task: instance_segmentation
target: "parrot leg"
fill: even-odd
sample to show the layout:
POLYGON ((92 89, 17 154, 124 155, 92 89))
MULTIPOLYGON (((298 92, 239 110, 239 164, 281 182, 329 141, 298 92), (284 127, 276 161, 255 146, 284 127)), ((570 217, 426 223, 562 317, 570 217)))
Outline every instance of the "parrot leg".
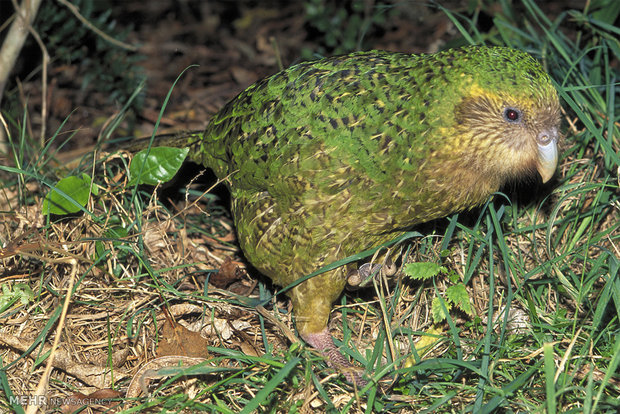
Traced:
POLYGON ((302 335, 302 338, 313 347, 321 352, 326 357, 328 365, 343 374, 348 381, 359 388, 363 388, 368 382, 362 378, 361 369, 353 366, 334 344, 333 339, 327 327, 324 330, 317 333, 309 333, 302 335))
POLYGON ((362 288, 366 286, 371 282, 372 278, 378 278, 384 275, 387 279, 395 275, 397 270, 397 267, 389 257, 384 264, 374 263, 376 264, 366 263, 362 264, 357 270, 350 272, 347 278, 347 288, 350 290, 354 290, 362 288))

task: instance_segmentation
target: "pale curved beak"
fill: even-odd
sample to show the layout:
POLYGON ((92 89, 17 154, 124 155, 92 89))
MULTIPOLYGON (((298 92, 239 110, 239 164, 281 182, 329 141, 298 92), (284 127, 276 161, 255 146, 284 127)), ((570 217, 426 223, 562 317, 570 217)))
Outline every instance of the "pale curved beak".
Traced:
POLYGON ((558 156, 557 144, 558 138, 558 132, 556 127, 547 130, 541 131, 537 137, 538 152, 537 169, 544 183, 548 182, 554 174, 557 166, 558 156))

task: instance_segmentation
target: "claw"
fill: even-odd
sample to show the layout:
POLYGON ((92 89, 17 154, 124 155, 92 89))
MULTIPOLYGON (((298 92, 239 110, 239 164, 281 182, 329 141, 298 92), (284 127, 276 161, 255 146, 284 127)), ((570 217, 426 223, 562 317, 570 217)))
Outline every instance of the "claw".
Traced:
POLYGON ((348 288, 353 289, 361 288, 367 286, 370 282, 372 277, 378 277, 378 275, 383 275, 388 278, 396 275, 397 267, 393 261, 389 258, 382 264, 375 263, 371 265, 370 263, 364 263, 356 270, 349 273, 347 280, 348 288))
POLYGON ((372 265, 372 267, 370 263, 363 263, 360 267, 349 274, 347 281, 349 287, 358 288, 364 287, 368 284, 370 279, 373 275, 378 274, 381 268, 381 264, 376 264, 372 265))
POLYGON ((396 274, 398 269, 398 266, 388 257, 384 262, 381 270, 382 270, 383 274, 388 278, 390 278, 396 274))

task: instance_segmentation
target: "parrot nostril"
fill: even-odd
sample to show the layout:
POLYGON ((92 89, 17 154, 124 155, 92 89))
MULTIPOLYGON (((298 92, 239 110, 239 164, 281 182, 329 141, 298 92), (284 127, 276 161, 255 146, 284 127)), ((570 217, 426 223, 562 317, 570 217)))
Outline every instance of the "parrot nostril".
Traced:
POLYGON ((555 140, 555 134, 545 131, 538 134, 537 139, 538 144, 542 146, 547 146, 551 142, 555 140))

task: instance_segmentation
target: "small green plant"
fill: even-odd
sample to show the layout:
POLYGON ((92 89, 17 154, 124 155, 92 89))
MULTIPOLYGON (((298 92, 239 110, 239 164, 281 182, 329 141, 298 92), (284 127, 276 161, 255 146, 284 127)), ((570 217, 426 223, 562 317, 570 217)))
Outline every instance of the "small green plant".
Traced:
POLYGON ((12 305, 18 301, 20 301, 22 305, 26 305, 34 299, 34 295, 30 287, 25 283, 17 283, 12 285, 7 283, 2 285, 2 290, 0 293, 0 314, 9 309, 12 305))
POLYGON ((416 262, 406 264, 403 271, 405 275, 414 280, 426 280, 441 275, 446 276, 452 284, 447 288, 445 294, 434 298, 432 304, 432 311, 433 321, 438 324, 447 318, 449 312, 455 307, 466 313, 468 315, 473 316, 473 312, 469 295, 465 286, 459 279, 459 276, 454 272, 450 271, 445 267, 433 262, 416 262))

